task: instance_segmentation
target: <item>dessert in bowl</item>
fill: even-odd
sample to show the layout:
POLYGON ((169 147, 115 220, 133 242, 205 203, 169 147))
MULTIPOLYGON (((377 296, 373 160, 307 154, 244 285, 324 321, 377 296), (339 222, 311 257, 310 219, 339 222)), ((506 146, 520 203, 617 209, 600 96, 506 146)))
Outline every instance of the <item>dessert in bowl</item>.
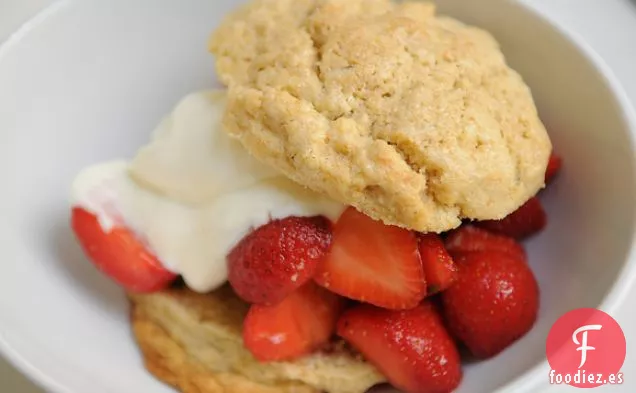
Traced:
MULTIPOLYGON (((543 90, 545 95, 543 97, 544 101, 551 104, 547 110, 548 118, 554 122, 546 121, 551 135, 555 141, 555 145, 565 158, 566 166, 566 170, 561 176, 558 183, 555 183, 554 188, 555 191, 548 190, 546 195, 541 196, 547 200, 546 205, 549 213, 550 223, 545 232, 532 240, 529 246, 529 263, 533 268, 537 275, 543 298, 539 319, 532 331, 520 341, 494 359, 487 362, 473 365, 465 368, 464 386, 470 385, 471 390, 478 389, 489 390, 495 387, 500 386, 503 381, 507 381, 511 375, 515 375, 522 370, 526 369, 542 360, 543 356, 541 347, 543 346, 543 338, 551 322, 561 313, 572 307, 585 305, 598 306, 602 298, 607 293, 606 289, 617 276, 618 270, 625 260, 625 255, 628 251, 631 244, 631 215, 627 213, 632 208, 623 202, 621 205, 622 198, 626 198, 625 195, 629 196, 631 191, 631 186, 622 188, 622 195, 617 192, 609 193, 611 198, 616 198, 613 202, 615 206, 613 207, 605 201, 606 202, 597 201, 598 205, 594 204, 594 200, 589 195, 589 191, 585 196, 580 193, 569 193, 572 187, 576 188, 577 180, 585 178, 586 173, 576 173, 579 168, 587 168, 584 166, 574 164, 574 168, 570 169, 569 156, 577 157, 576 151, 572 151, 574 145, 580 150, 585 151, 585 146, 581 146, 581 143, 585 143, 585 138, 574 138, 582 132, 587 132, 582 130, 590 130, 589 133, 593 132, 589 124, 578 123, 579 116, 586 116, 576 111, 568 112, 568 104, 558 100, 553 102, 549 101, 558 97, 561 91, 554 87, 542 84, 541 80, 550 77, 545 75, 540 75, 541 79, 531 71, 526 70, 528 77, 522 72, 525 78, 530 78, 529 83, 533 89, 533 93, 538 97, 539 106, 541 109, 541 99, 542 95, 541 90, 543 90), (586 221, 592 218, 602 221, 595 223, 598 224, 605 223, 604 228, 612 227, 612 225, 622 230, 612 233, 612 238, 615 243, 619 239, 629 239, 629 241, 620 246, 616 244, 611 249, 606 249, 595 247, 596 253, 594 258, 602 258, 611 261, 617 261, 615 264, 604 266, 603 270, 594 271, 596 277, 589 277, 589 281, 584 281, 582 273, 588 271, 596 267, 591 262, 589 254, 591 250, 587 249, 585 253, 580 249, 587 246, 583 244, 577 244, 577 247, 567 246, 570 238, 567 234, 573 234, 576 227, 576 233, 585 233, 585 230, 592 231, 589 237, 590 241, 599 241, 599 236, 603 236, 603 231, 593 232, 596 228, 589 226, 585 226, 586 221), (610 211, 605 210, 605 214, 599 215, 598 209, 609 209, 617 206, 621 206, 621 213, 616 212, 612 215, 610 211), (575 290, 577 283, 582 281, 586 282, 586 290, 579 292, 575 290), (551 239, 545 237, 552 232, 556 226, 557 229, 564 228, 570 228, 566 231, 559 231, 559 233, 552 233, 551 239), (568 256, 564 255, 563 260, 555 260, 555 256, 561 255, 565 250, 571 253, 575 253, 568 256), (559 296, 556 295, 559 288, 570 288, 569 292, 559 296), (585 212, 576 210, 585 202, 585 212), (502 370, 500 365, 505 363, 510 366, 502 370), (567 196, 567 200, 561 205, 558 203, 567 196), (560 225, 575 225, 571 227, 560 227, 560 225), (569 121, 564 121, 560 116, 564 116, 569 121), (560 194, 555 197, 554 193, 565 193, 565 195, 560 194), (562 141, 566 140, 558 138, 566 138, 568 142, 567 144, 562 141), (581 219, 584 212, 586 220, 581 219), (609 254, 599 255, 601 251, 609 254), (572 139, 567 139, 568 134, 572 139), (620 224, 626 226, 620 228, 620 224), (537 87, 540 92, 536 93, 537 87), (568 131, 569 129, 576 130, 576 131, 568 131), (596 212, 591 215, 590 211, 596 212), (556 127, 558 124, 562 129, 556 127), (575 173, 579 176, 573 177, 575 173), (545 301, 547 295, 548 302, 545 301), (542 345, 537 345, 540 341, 542 345), (552 250, 547 253, 546 250, 552 250), (534 74, 535 78, 531 78, 534 74), (557 143, 561 140, 561 144, 557 143), (572 134, 567 133, 572 132, 572 134), (542 247, 542 242, 544 242, 542 247)), ((626 163, 631 163, 631 150, 629 149, 631 138, 630 140, 627 123, 621 123, 622 116, 618 106, 615 100, 611 100, 608 95, 607 100, 601 100, 600 102, 592 101, 596 103, 595 106, 590 106, 589 110, 601 110, 597 108, 599 107, 604 110, 605 118, 614 119, 609 123, 598 124, 590 123, 596 127, 604 126, 608 127, 612 126, 617 130, 621 130, 622 134, 614 135, 611 140, 604 140, 608 144, 608 150, 613 154, 621 157, 612 157, 608 160, 604 160, 602 164, 607 165, 615 164, 617 168, 622 168, 623 174, 631 170, 631 166, 626 166, 626 163), (619 156, 622 151, 626 155, 619 156), (620 138, 623 138, 621 142, 620 138)), ((90 146, 95 146, 95 149, 83 159, 81 165, 69 165, 66 171, 69 177, 65 184, 70 184, 71 178, 75 175, 77 171, 88 164, 110 159, 121 154, 131 153, 139 146, 143 144, 142 140, 147 139, 147 136, 141 137, 132 142, 130 136, 129 139, 121 138, 131 145, 125 150, 123 149, 116 152, 112 150, 108 152, 108 143, 103 143, 90 145, 91 141, 95 139, 94 133, 88 139, 88 135, 83 135, 84 139, 86 148, 90 152, 90 146), (96 154, 97 151, 102 153, 96 154)), ((125 342, 125 338, 117 337, 118 334, 126 335, 129 328, 129 324, 128 319, 125 314, 119 314, 115 312, 114 315, 120 315, 115 317, 109 312, 109 308, 102 308, 102 318, 99 318, 99 322, 107 324, 115 322, 120 323, 119 327, 120 331, 115 330, 109 333, 108 346, 118 345, 119 339, 125 342)), ((168 112, 170 107, 174 106, 177 101, 183 96, 192 91, 209 85, 196 81, 196 84, 193 80, 188 86, 181 87, 174 90, 180 90, 174 94, 171 100, 166 100, 162 105, 163 107, 147 119, 145 120, 147 129, 152 129, 152 123, 161 116, 160 112, 168 112), (154 120, 150 119, 152 116, 154 120)), ((105 376, 115 371, 111 367, 122 362, 130 361, 130 362, 138 365, 137 372, 142 372, 137 359, 139 358, 135 357, 134 346, 128 353, 120 347, 116 347, 117 353, 113 350, 110 352, 115 363, 110 364, 109 370, 94 371, 103 374, 105 376)), ((173 9, 166 5, 164 11, 157 11, 157 15, 150 15, 151 18, 155 16, 159 18, 158 14, 166 13, 163 20, 167 25, 172 26, 175 20, 194 18, 193 16, 184 16, 185 14, 189 15, 194 14, 194 9, 187 12, 183 10, 179 10, 173 9)), ((136 301, 137 304, 142 304, 142 309, 147 317, 157 308, 163 309, 162 315, 167 314, 168 310, 166 305, 161 306, 162 302, 156 302, 152 299, 157 299, 157 297, 144 297, 147 295, 139 296, 135 295, 134 298, 141 299, 136 301)), ((522 9, 509 5, 504 7, 512 16, 517 15, 519 21, 526 20, 523 18, 529 18, 533 20, 533 23, 538 23, 538 26, 543 26, 544 30, 539 29, 547 35, 554 34, 554 31, 534 19, 530 14, 526 14, 522 9)), ((134 380, 128 385, 118 385, 117 381, 108 382, 106 386, 117 391, 135 390, 136 388, 144 389, 143 384, 150 383, 148 380, 142 379, 134 380)), ((591 76, 596 75, 594 68, 590 67, 588 62, 581 62, 582 57, 576 57, 577 52, 572 49, 566 41, 560 41, 563 46, 562 50, 569 47, 572 52, 564 52, 570 56, 575 56, 576 62, 573 62, 572 66, 576 65, 581 66, 583 71, 587 71, 587 75, 591 76)), ((611 185, 615 183, 610 183, 608 178, 617 171, 612 171, 612 166, 605 168, 602 176, 595 180, 595 184, 606 187, 603 189, 612 191, 611 185)), ((66 311, 56 307, 55 312, 56 318, 46 325, 51 326, 61 323, 60 318, 70 314, 70 310, 66 311)), ((95 352, 102 351, 102 355, 109 352, 103 348, 83 347, 87 350, 82 351, 82 356, 92 356, 85 354, 95 352)), ((68 256, 63 259, 67 260, 71 260, 78 264, 85 264, 86 260, 77 253, 74 257, 68 256)), ((90 341, 92 346, 100 346, 97 337, 89 334, 83 338, 80 333, 76 339, 89 339, 89 335, 93 337, 90 341)), ((544 159, 537 158, 537 161, 542 161, 540 165, 543 173, 547 164, 547 157, 548 153, 545 152, 541 153, 541 149, 538 149, 538 153, 544 154, 544 159)), ((559 75, 562 84, 566 84, 567 88, 576 88, 578 85, 572 82, 572 85, 567 85, 568 80, 565 75, 559 75)), ((202 370, 201 373, 196 373, 180 383, 187 383, 198 376, 202 378, 204 373, 202 370)), ((367 208, 367 215, 371 216, 375 214, 381 214, 376 206, 372 209, 367 208)), ((73 383, 83 383, 80 379, 76 379, 72 383, 69 379, 57 379, 66 384, 73 383)), ((76 252, 78 251, 75 244, 69 238, 67 246, 76 252)), ((504 51, 506 48, 505 43, 508 36, 499 34, 497 38, 504 43, 504 51)), ((600 88, 604 85, 600 84, 598 89, 594 89, 596 95, 609 92, 600 88)), ((580 101, 584 98, 592 100, 592 97, 581 94, 575 98, 580 101)), ((78 279, 76 278, 66 280, 65 285, 78 285, 73 283, 78 279)), ((193 336, 197 333, 194 329, 189 332, 186 332, 183 337, 193 336)), ((115 140, 120 136, 110 133, 107 140, 115 140)), ((166 261, 160 261, 167 265, 180 263, 179 261, 169 262, 166 257, 166 261)), ((203 28, 197 30, 196 34, 202 33, 198 40, 204 41, 202 32, 203 28)), ((211 72, 210 69, 201 70, 201 75, 206 75, 211 72)), ((55 373, 55 367, 47 367, 47 372, 51 373, 55 373)), ((10 343, 15 347, 20 345, 19 341, 13 340, 10 343)), ((20 351, 28 358, 28 350, 23 348, 20 351)), ((190 282, 192 286, 197 285, 192 282, 193 279, 188 280, 188 278, 184 276, 186 283, 190 282)), ((133 106, 136 99, 126 103, 126 106, 133 106)), ((88 307, 93 313, 93 308, 101 307, 97 304, 88 307)), ((86 9, 82 11, 83 7, 78 7, 79 11, 74 12, 84 12, 91 13, 86 9)), ((563 57, 561 61, 573 61, 573 58, 569 58, 563 57)), ((541 48, 535 47, 535 54, 540 54, 541 48)), ((601 83, 602 79, 589 78, 593 81, 601 83)), ((554 58, 554 64, 559 65, 559 58, 554 58)), ((594 144, 597 146, 603 146, 597 139, 594 144)), ((175 356, 164 356, 169 359, 179 359, 175 356)), ((60 108, 56 113, 59 115, 65 112, 60 108)), ((518 65, 515 62, 514 66, 523 69, 523 65, 518 65)), ((40 313, 41 317, 47 313, 43 309, 40 313)), ((165 348, 169 347, 170 342, 164 342, 165 348)), ((519 29, 523 32, 523 23, 520 23, 519 29)), ((543 185, 537 184, 534 192, 543 185)), ((128 65, 127 68, 135 69, 134 65, 128 65)), ((337 233, 338 226, 336 222, 336 226, 333 232, 337 233)), ((362 204, 360 208, 364 213, 365 208, 362 204)), ((228 304, 233 304, 234 301, 228 299, 228 304)), ((179 314, 186 320, 187 315, 183 314, 179 314)), ((161 356, 161 351, 155 353, 156 356, 161 356)), ((534 65, 538 70, 539 66, 535 61, 534 65)), ((588 177, 590 173, 595 173, 592 171, 586 171, 588 177)), ((73 13, 69 12, 68 17, 73 17, 73 13)), ((64 8, 59 11, 64 16, 64 8)), ((135 79, 139 78, 139 74, 135 73, 135 79)), ((418 232, 422 232, 424 228, 418 228, 418 232)), ((433 230, 435 232, 443 230, 438 228, 433 230)), ((399 307, 411 308, 403 304, 399 307)), ((131 341, 126 341, 126 345, 131 345, 131 341)), ((511 35, 520 34, 518 31, 514 33, 510 33, 511 35)), ((525 202, 525 200, 519 200, 518 204, 525 202)), ((583 185, 590 181, 586 178, 583 185)), ((83 294, 92 300, 89 294, 83 294)), ((157 316, 153 314, 155 324, 157 316)), ((73 329, 79 329, 79 326, 73 326, 73 329)), ((526 59, 517 57, 518 60, 528 60, 526 59)), ((83 313, 79 312, 72 315, 80 315, 83 313)), ((10 159, 14 156, 8 156, 4 158, 10 159)), ((73 304, 78 300, 74 300, 69 303, 73 304)), ((164 170, 161 174, 168 175, 164 170)), ((626 179, 623 184, 629 184, 626 179)), ((333 190, 333 192, 339 192, 342 190, 333 190)), ((171 320, 177 320, 177 318, 168 318, 171 320)), ((162 326, 164 330, 168 328, 167 326, 162 326)), ((285 171, 285 167, 278 170, 285 171)), ((530 197, 533 192, 525 196, 530 197)), ((123 303, 116 303, 123 307, 123 303)), ((197 320, 196 313, 193 320, 197 320)), ((82 385, 75 385, 77 389, 82 385)), ((418 214, 413 214, 414 219, 418 214)), ((326 286, 323 279, 322 285, 326 286)), ((10 338, 10 333, 5 335, 10 338)), ((496 24, 492 28, 496 30, 496 24)), ((594 100, 599 99, 595 95, 594 100)), ((108 116, 114 116, 110 112, 108 116)), ((257 153, 251 153, 256 157, 257 153)), ((594 243, 589 246, 591 247, 597 243, 594 243)), ((327 212, 321 214, 329 215, 327 212)), ((171 309, 177 313, 178 310, 171 309)), ((235 180, 232 177, 228 180, 235 180)), ((293 212, 296 215, 301 213, 293 212)), ((448 3, 449 7, 453 3, 448 3)), ((132 26, 131 27, 132 30, 136 31, 132 26)), ((153 34, 158 31, 153 30, 153 34)), ((131 46, 135 43, 131 41, 131 46)), ((179 192, 183 189, 179 187, 179 192)), ((375 189, 371 188, 369 190, 373 191, 375 189)), ((352 204, 355 202, 350 202, 347 204, 352 204)), ((486 217, 476 217, 482 219, 486 217)), ((191 319, 193 314, 189 314, 191 319)), ((183 347, 183 343, 178 347, 183 347)), ((164 371, 169 370, 164 367, 164 371)), ((157 369, 154 369, 155 373, 157 373, 157 369)), ((159 176, 164 179, 167 177, 159 176)), ((9 218, 13 217, 10 213, 9 218)), ((388 217, 387 221, 392 220, 388 217)), ((81 357, 76 359, 78 362, 81 357)), ((526 62, 517 62, 521 64, 526 62)), ((175 73, 176 71, 178 67, 175 67, 175 73)), ((145 83, 155 84, 151 83, 150 81, 145 83)), ((519 199, 525 199, 520 196, 519 199)), ((336 196, 330 199, 336 199, 336 196)), ((509 212, 515 209, 511 208, 509 212)), ((196 8, 194 5, 190 7, 196 8)), ((459 12, 455 9, 455 13, 459 12)), ((461 18, 461 14, 457 16, 461 18)), ((536 28, 537 25, 532 24, 536 28)), ((174 29, 178 29, 175 25, 174 29)), ((514 54, 514 50, 510 50, 514 54)), ((162 254, 159 250, 158 254, 162 254)), ((198 277, 195 273, 194 277, 198 277)), ((144 45, 147 43, 144 40, 144 45)), ((153 55, 149 54, 150 58, 153 55)), ((569 99, 574 99, 574 96, 569 99)), ((600 113, 596 112, 597 116, 600 113)), ((541 177, 544 175, 541 172, 541 177)), ((225 213, 225 208, 222 213, 225 213)), ((204 10, 197 10, 202 12, 204 10)), ((494 217, 487 217, 489 218, 496 218, 494 217)), ((166 375, 164 379, 168 378, 166 375)), ((86 200, 79 198, 83 201, 86 200)), ((301 180, 295 180, 298 182, 301 180)), ((68 225, 66 222, 64 225, 68 225)), ((445 229, 451 229, 450 227, 445 229)), ((79 269, 83 269, 81 266, 79 269)), ((186 299, 182 301, 188 301, 186 299)), ((395 305, 389 305, 392 307, 395 305)), ((535 178, 537 177, 535 173, 535 178)), ((367 198, 362 198, 366 200, 367 198)))

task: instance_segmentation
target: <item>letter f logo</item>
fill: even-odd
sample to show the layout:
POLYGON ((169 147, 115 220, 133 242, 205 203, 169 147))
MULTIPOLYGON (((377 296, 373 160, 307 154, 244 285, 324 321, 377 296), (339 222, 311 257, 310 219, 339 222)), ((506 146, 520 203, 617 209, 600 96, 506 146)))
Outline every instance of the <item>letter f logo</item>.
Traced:
POLYGON ((597 348, 588 345, 588 331, 593 330, 601 330, 602 325, 588 325, 582 326, 574 331, 572 338, 573 342, 577 345, 581 345, 575 350, 581 351, 581 362, 578 368, 580 369, 585 363, 586 359, 587 351, 594 350, 597 348), (579 333, 582 333, 582 338, 580 343, 577 337, 579 333))

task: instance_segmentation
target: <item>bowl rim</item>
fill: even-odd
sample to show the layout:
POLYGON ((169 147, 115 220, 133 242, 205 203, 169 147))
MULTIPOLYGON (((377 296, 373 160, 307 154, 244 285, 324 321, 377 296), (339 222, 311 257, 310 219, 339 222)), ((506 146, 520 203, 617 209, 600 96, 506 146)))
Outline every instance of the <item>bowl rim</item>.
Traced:
MULTIPOLYGON (((627 93, 612 69, 597 51, 578 33, 556 21, 554 17, 533 7, 524 1, 508 1, 536 19, 543 21, 547 27, 559 34, 590 62, 611 92, 612 97, 620 110, 621 119, 627 127, 632 151, 636 152, 636 109, 627 93)), ((636 282, 636 231, 632 236, 632 243, 623 265, 612 285, 597 308, 611 315, 615 314, 619 308, 624 303, 633 283, 636 282)), ((47 391, 58 393, 77 393, 49 375, 15 350, 4 336, 0 333, 0 354, 11 364, 32 382, 47 391)), ((10 34, 0 45, 0 58, 32 30, 37 27, 48 18, 73 2, 69 0, 56 0, 41 9, 10 34)), ((547 376, 550 368, 547 359, 527 370, 521 375, 498 388, 493 393, 518 392, 530 392, 542 387, 547 387, 547 376)), ((630 162, 636 173, 636 158, 630 162)))

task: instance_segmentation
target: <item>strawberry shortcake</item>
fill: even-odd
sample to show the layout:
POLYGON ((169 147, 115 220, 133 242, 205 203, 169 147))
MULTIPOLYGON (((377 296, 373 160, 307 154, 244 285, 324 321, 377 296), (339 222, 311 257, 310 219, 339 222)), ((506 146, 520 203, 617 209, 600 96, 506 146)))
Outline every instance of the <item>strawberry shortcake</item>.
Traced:
POLYGON ((308 392, 359 393, 386 382, 407 393, 452 392, 462 379, 461 345, 476 359, 491 358, 512 345, 533 327, 539 307, 539 289, 521 241, 540 232, 548 223, 538 193, 553 180, 561 166, 525 83, 507 64, 494 39, 484 31, 436 14, 432 4, 383 0, 255 0, 228 16, 213 35, 209 45, 224 89, 198 91, 185 96, 154 130, 151 141, 132 158, 91 165, 79 173, 72 186, 72 228, 91 262, 126 290, 131 300, 133 331, 150 373, 183 392, 308 392))

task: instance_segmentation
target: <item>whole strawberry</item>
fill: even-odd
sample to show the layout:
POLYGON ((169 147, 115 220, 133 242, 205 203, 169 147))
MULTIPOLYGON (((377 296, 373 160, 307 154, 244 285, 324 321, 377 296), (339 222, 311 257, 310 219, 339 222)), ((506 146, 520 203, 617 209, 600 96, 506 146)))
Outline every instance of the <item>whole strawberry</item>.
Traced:
POLYGON ((521 244, 514 239, 507 236, 498 234, 470 225, 462 225, 461 227, 450 232, 445 239, 445 246, 450 255, 454 256, 465 252, 484 251, 498 251, 508 253, 520 259, 526 260, 526 254, 521 244))
POLYGON ((489 220, 477 222, 476 225, 492 232, 508 236, 519 240, 526 238, 539 232, 544 229, 547 223, 547 216, 540 201, 537 197, 533 197, 511 214, 500 220, 489 220))
POLYGON ((279 302, 292 292, 303 285, 313 277, 317 264, 324 256, 329 249, 331 241, 331 224, 329 220, 321 216, 315 217, 289 217, 279 220, 274 220, 258 228, 243 238, 232 250, 227 257, 228 265, 228 279, 235 292, 244 300, 251 303, 269 305, 279 302))
POLYGON ((536 279, 525 261, 511 254, 498 251, 479 251, 459 254, 455 259, 459 273, 457 281, 441 295, 444 313, 448 327, 452 334, 466 345, 473 355, 478 358, 489 358, 499 353, 528 332, 536 320, 539 303, 539 292, 536 279))
POLYGON ((433 305, 427 300, 416 307, 408 310, 387 310, 368 305, 361 305, 348 310, 340 318, 337 328, 337 333, 360 352, 386 376, 389 382, 397 388, 408 393, 451 393, 460 383, 462 376, 458 351, 455 344, 443 325, 442 319, 433 305))
POLYGON ((562 166, 562 158, 554 153, 552 153, 549 159, 545 175, 545 183, 547 184, 553 181, 554 179, 560 171, 562 166))

